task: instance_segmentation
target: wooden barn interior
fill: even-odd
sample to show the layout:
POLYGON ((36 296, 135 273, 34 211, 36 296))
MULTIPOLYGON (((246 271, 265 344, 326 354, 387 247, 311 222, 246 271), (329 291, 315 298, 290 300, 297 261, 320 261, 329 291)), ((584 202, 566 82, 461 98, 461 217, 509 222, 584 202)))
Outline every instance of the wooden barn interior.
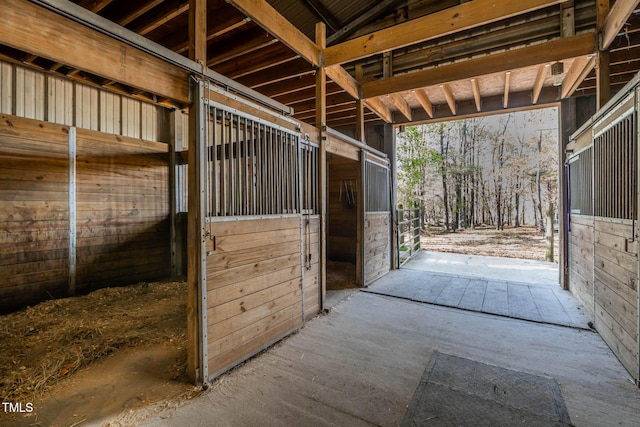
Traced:
POLYGON ((0 4, 0 136, 1 310, 12 311, 44 300, 85 293, 93 289, 172 277, 187 276, 188 372, 193 383, 204 384, 291 333, 322 311, 326 300, 328 264, 333 260, 354 265, 354 284, 364 287, 397 266, 395 214, 395 130, 400 126, 553 106, 560 110, 560 187, 560 284, 582 300, 600 334, 637 382, 640 364, 638 263, 638 104, 636 75, 640 69, 640 12, 637 0, 350 0, 3 0, 0 4))

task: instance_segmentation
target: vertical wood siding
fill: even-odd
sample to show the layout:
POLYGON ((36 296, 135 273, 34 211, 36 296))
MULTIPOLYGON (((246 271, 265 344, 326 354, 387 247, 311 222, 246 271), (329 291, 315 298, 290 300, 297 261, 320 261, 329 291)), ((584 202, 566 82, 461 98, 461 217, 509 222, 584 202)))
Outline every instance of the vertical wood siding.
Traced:
POLYGON ((207 258, 208 341, 209 375, 214 376, 252 355, 266 345, 281 337, 302 323, 302 288, 301 241, 300 237, 301 217, 253 220, 249 219, 210 223, 210 238, 207 242, 207 251, 211 254, 207 258))

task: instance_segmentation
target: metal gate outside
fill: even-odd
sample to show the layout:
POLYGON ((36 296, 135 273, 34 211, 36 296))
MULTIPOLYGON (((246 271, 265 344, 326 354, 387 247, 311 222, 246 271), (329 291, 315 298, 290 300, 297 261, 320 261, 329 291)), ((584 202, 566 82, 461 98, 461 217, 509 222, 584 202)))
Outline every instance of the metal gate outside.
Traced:
POLYGON ((410 209, 396 209, 397 227, 397 231, 396 235, 398 252, 397 253, 397 262, 399 267, 401 267, 421 250, 420 239, 421 220, 419 207, 410 209))

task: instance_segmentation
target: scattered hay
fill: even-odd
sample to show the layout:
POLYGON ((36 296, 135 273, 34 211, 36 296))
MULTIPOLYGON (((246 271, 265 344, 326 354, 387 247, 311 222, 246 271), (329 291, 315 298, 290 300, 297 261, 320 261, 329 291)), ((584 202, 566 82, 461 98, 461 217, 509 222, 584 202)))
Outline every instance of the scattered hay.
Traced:
POLYGON ((101 289, 84 296, 48 301, 15 313, 0 316, 0 337, 2 344, 0 355, 0 397, 5 401, 31 401, 39 397, 60 380, 121 348, 165 342, 170 342, 186 348, 186 284, 182 282, 160 282, 156 283, 140 283, 132 286, 101 289))
POLYGON ((328 260, 327 263, 327 290, 336 290, 356 288, 358 287, 356 280, 356 268, 355 264, 348 262, 343 262, 328 260))

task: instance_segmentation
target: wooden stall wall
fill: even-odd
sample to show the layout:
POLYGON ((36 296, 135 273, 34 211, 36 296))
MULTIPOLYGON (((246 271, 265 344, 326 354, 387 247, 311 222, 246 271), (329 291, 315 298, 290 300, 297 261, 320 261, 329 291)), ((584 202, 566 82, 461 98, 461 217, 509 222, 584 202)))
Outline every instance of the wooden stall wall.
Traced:
POLYGON ((209 376, 215 376, 259 351, 287 334, 303 322, 302 292, 303 276, 301 238, 301 217, 294 216, 290 218, 256 219, 239 218, 209 224, 211 237, 207 242, 207 258, 208 344, 209 376))
POLYGON ((65 296, 68 288, 69 230, 68 187, 69 177, 68 170, 69 142, 68 127, 40 122, 2 114, 0 118, 0 226, 2 230, 0 236, 0 311, 7 311, 46 299, 65 296))
POLYGON ((594 293, 593 282, 594 268, 593 264, 594 248, 593 244, 594 234, 594 222, 592 217, 572 215, 570 221, 569 244, 569 265, 570 289, 573 294, 590 314, 594 316, 594 293))
POLYGON ((369 284, 390 271, 391 249, 390 220, 390 212, 369 212, 365 214, 364 232, 365 236, 364 255, 364 267, 365 285, 369 284))
POLYGON ((333 154, 328 154, 328 180, 327 191, 328 195, 327 210, 327 242, 328 260, 356 263, 357 239, 357 229, 358 225, 357 212, 358 190, 360 186, 360 169, 359 162, 333 154))
POLYGON ((82 291, 101 287, 132 283, 137 281, 158 279, 170 276, 169 224, 169 152, 167 144, 84 130, 77 130, 77 203, 77 289, 82 291))
POLYGON ((637 330, 638 326, 637 287, 637 266, 638 260, 635 254, 626 251, 626 240, 633 236, 633 224, 629 221, 618 221, 596 218, 595 225, 594 264, 595 300, 595 324, 598 331, 630 373, 637 379, 638 375, 638 353, 637 330))

